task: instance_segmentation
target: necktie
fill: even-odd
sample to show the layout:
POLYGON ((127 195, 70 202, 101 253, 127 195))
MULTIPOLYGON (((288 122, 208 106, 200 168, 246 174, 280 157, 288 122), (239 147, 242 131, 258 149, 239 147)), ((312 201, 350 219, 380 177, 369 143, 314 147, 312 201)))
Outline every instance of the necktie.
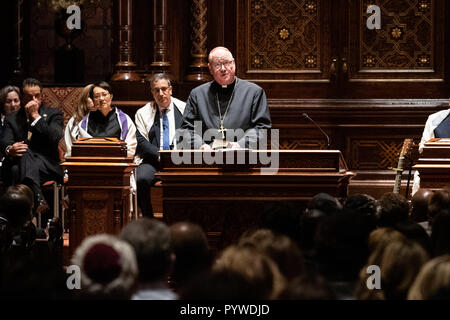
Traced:
POLYGON ((170 150, 170 140, 169 123, 167 115, 167 110, 163 111, 163 150, 170 150))

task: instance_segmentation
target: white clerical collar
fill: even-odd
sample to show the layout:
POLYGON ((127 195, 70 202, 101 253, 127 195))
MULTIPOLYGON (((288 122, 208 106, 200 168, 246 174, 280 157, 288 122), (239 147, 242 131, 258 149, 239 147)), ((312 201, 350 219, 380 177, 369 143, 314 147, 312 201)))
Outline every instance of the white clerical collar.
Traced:
POLYGON ((225 89, 230 85, 231 85, 236 82, 236 76, 234 79, 230 84, 226 85, 219 85, 224 89, 225 89))

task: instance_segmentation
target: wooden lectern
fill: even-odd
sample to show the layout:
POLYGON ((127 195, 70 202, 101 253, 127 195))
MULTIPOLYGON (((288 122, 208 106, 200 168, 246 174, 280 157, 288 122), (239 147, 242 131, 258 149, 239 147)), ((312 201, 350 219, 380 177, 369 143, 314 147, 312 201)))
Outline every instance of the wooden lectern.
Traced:
POLYGON ((162 180, 164 220, 169 224, 181 221, 189 221, 197 223, 203 227, 213 250, 220 250, 228 245, 237 241, 242 232, 252 227, 259 228, 265 218, 265 211, 269 205, 285 201, 297 203, 300 211, 314 195, 324 192, 340 198, 346 198, 349 180, 356 174, 349 171, 340 151, 336 150, 233 150, 227 151, 174 150, 170 151, 160 151, 162 171, 156 175, 162 180), (278 169, 270 169, 271 164, 267 160, 271 157, 278 158, 278 169))
POLYGON ((105 233, 118 234, 123 226, 134 218, 131 213, 131 200, 130 177, 137 165, 133 163, 133 157, 127 157, 127 147, 126 142, 113 138, 81 138, 73 143, 72 150, 72 156, 67 158, 62 164, 68 171, 69 181, 68 180, 69 213, 70 217, 69 234, 70 256, 72 256, 75 250, 85 237, 96 234, 105 233))
POLYGON ((450 186, 450 139, 446 138, 437 138, 429 140, 425 143, 422 154, 418 160, 417 164, 412 168, 419 171, 420 178, 420 187, 435 190, 441 189, 447 186, 450 186))

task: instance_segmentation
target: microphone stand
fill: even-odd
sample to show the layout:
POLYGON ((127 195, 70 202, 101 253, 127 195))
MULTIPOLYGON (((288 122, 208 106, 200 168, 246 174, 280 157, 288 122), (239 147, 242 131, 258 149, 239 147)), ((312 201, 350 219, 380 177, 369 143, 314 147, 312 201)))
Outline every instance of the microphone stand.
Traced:
POLYGON ((310 117, 309 116, 307 113, 303 113, 302 116, 314 124, 326 138, 327 140, 327 145, 326 149, 329 149, 330 145, 330 139, 329 137, 321 127, 310 117))

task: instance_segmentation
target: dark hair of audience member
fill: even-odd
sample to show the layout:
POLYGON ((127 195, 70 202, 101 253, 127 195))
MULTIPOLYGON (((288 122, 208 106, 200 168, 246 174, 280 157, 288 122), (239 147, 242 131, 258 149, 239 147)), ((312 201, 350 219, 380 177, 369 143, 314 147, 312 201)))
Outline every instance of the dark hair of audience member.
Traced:
POLYGON ((349 196, 346 200, 343 206, 345 210, 351 210, 359 213, 365 217, 367 221, 368 227, 373 231, 376 227, 377 221, 376 214, 377 208, 377 204, 376 199, 369 195, 365 194, 355 194, 349 196))
POLYGON ((133 247, 137 260, 139 272, 139 282, 142 284, 164 279, 168 276, 173 261, 172 257, 173 251, 171 244, 171 237, 169 228, 163 223, 154 219, 144 217, 130 223, 125 226, 121 231, 120 238, 128 243, 133 247))
POLYGON ((432 245, 430 237, 427 233, 424 228, 417 223, 409 220, 405 220, 407 221, 400 222, 396 224, 395 229, 399 231, 409 239, 415 241, 423 247, 429 256, 432 256, 432 245))
POLYGON ((441 210, 433 219, 431 238, 432 248, 433 246, 433 252, 434 256, 439 256, 445 254, 450 254, 450 209, 448 210, 441 210))
POLYGON ((450 188, 447 187, 443 189, 435 190, 434 192, 430 198, 428 204, 428 218, 431 225, 433 224, 434 218, 437 214, 443 210, 449 210, 450 208, 450 188))
POLYGON ((70 299, 72 294, 68 289, 66 284, 67 276, 61 264, 57 262, 48 250, 39 250, 35 247, 33 250, 29 251, 25 254, 16 250, 10 251, 2 273, 0 282, 1 286, 0 291, 0 299, 29 300, 61 300, 70 299))
POLYGON ((419 189, 414 195, 411 200, 411 208, 410 219, 416 223, 428 221, 428 204, 433 194, 433 191, 428 189, 419 189))
POLYGON ((171 279, 175 288, 179 288, 192 278, 199 274, 207 271, 211 266, 211 257, 208 243, 206 235, 200 226, 196 224, 188 222, 179 222, 170 226, 172 246, 176 258, 171 275, 171 279))
POLYGON ((187 286, 183 290, 180 294, 182 299, 221 300, 263 300, 274 299, 284 287, 284 279, 275 263, 267 256, 249 248, 230 246, 224 250, 216 261, 209 273, 201 275, 187 286))
POLYGON ((377 219, 379 227, 394 227, 397 223, 408 220, 409 216, 409 205, 407 199, 403 196, 399 194, 390 192, 382 195, 380 199, 377 202, 377 219))
POLYGON ((262 221, 260 227, 264 229, 269 229, 278 234, 283 234, 291 238, 295 242, 299 243, 300 227, 300 223, 301 209, 297 203, 291 202, 274 202, 269 205, 265 206, 263 210, 262 221))
POLYGON ((343 208, 341 203, 340 203, 338 199, 326 193, 320 193, 316 195, 308 202, 307 207, 308 210, 316 209, 321 211, 328 215, 336 212, 336 210, 339 210, 343 208))
POLYGON ((29 196, 33 194, 30 188, 24 185, 14 185, 7 188, 6 193, 0 198, 0 214, 5 217, 12 228, 19 229, 26 222, 32 219, 32 210, 33 202, 31 197, 29 196))
POLYGON ((285 288, 276 299, 280 300, 335 300, 336 296, 333 289, 325 278, 317 273, 313 272, 311 273, 305 274, 295 278, 288 282, 285 288))
POLYGON ((370 230, 367 226, 366 219, 357 212, 344 210, 341 213, 327 217, 321 222, 316 232, 315 251, 315 258, 319 266, 321 273, 326 277, 328 281, 347 282, 351 283, 357 279, 359 271, 367 260, 368 254, 368 239, 370 230))
POLYGON ((280 271, 286 279, 287 281, 301 275, 305 270, 302 252, 295 243, 288 236, 274 234, 271 230, 265 229, 261 229, 253 232, 244 234, 240 239, 238 245, 241 247, 246 247, 254 249, 261 253, 266 255, 272 259, 277 265, 280 271))
POLYGON ((359 280, 355 290, 355 296, 361 300, 405 300, 409 289, 423 265, 428 261, 429 257, 423 247, 416 242, 405 238, 389 243, 384 247, 379 245, 370 256, 366 264, 360 271, 359 280), (367 285, 367 280, 373 274, 368 271, 368 267, 374 265, 379 267, 381 279, 380 280, 380 288, 369 289, 367 285))

